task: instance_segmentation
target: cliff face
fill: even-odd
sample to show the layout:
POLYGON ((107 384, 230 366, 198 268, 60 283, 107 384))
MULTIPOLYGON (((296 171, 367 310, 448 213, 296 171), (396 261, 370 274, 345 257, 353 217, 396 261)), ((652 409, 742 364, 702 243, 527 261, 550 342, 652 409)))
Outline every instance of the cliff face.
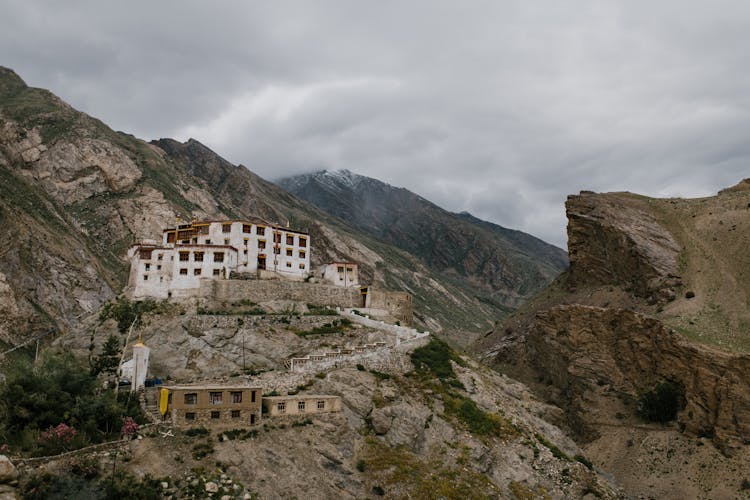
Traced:
POLYGON ((682 431, 694 435, 713 435, 716 442, 727 449, 741 447, 750 435, 750 355, 724 352, 691 343, 657 320, 626 310, 571 305, 555 307, 538 314, 526 340, 526 360, 545 374, 563 398, 570 398, 560 402, 580 414, 585 413, 592 395, 633 400, 662 381, 671 381, 684 389, 685 405, 677 419, 682 431))
POLYGON ((577 196, 569 196, 566 205, 568 220, 568 239, 571 283, 575 285, 618 285, 642 297, 655 296, 663 300, 673 299, 675 295, 674 287, 681 285, 677 261, 681 247, 667 228, 650 213, 642 200, 626 194, 605 196, 592 193, 582 193, 577 196))
MULTIPOLYGON (((532 385, 535 391, 565 409, 568 429, 585 445, 585 450, 635 495, 688 497, 712 491, 722 497, 715 480, 704 474, 674 476, 684 483, 676 490, 663 482, 675 469, 704 470, 708 457, 696 455, 690 443, 706 437, 722 452, 735 458, 711 458, 726 468, 747 459, 750 427, 750 337, 748 333, 748 267, 747 236, 750 232, 750 192, 744 182, 713 197, 698 199, 653 199, 628 193, 597 194, 585 192, 567 199, 570 270, 477 344, 475 349, 501 371, 532 385), (676 385, 683 393, 684 403, 671 425, 648 424, 636 410, 641 396, 665 381, 676 385), (657 450, 646 443, 658 441, 674 443, 657 450)), ((741 464, 738 470, 747 474, 747 467, 741 464)))

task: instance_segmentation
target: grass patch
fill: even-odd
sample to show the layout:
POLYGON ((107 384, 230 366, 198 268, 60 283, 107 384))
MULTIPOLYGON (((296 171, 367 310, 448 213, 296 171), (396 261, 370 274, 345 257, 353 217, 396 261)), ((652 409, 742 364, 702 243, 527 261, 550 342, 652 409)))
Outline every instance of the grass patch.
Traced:
POLYGON ((480 499, 497 498, 500 492, 498 487, 483 474, 464 467, 449 467, 443 462, 442 457, 422 458, 402 446, 390 447, 376 438, 370 436, 366 441, 361 457, 357 464, 357 469, 364 474, 368 483, 380 489, 378 495, 392 496, 408 498, 443 498, 480 499))
POLYGON ((466 426, 467 429, 473 434, 481 436, 488 436, 504 438, 515 436, 519 434, 518 430, 503 416, 495 413, 490 413, 483 410, 470 398, 454 393, 450 392, 443 396, 446 413, 455 417, 466 426))
POLYGON ((548 448, 554 457, 561 460, 567 461, 571 461, 570 457, 556 446, 540 434, 535 434, 536 439, 543 445, 548 448))
POLYGON ((337 316, 338 312, 334 309, 327 306, 324 306, 312 304, 307 304, 308 312, 304 315, 313 316, 337 316))
POLYGON ((351 321, 346 318, 341 318, 306 331, 296 330, 294 332, 297 336, 303 337, 315 335, 342 333, 348 330, 351 326, 351 321))

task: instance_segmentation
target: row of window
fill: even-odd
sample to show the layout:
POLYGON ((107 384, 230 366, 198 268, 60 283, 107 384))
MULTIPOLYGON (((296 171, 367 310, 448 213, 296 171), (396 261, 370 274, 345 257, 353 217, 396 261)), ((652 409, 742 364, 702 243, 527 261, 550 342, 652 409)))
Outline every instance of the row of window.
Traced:
MULTIPOLYGON (((191 253, 192 255, 192 260, 196 262, 204 262, 204 252, 195 251, 197 252, 179 251, 179 260, 182 262, 187 262, 191 260, 191 253)), ((224 252, 215 252, 213 255, 213 262, 224 262, 224 252)), ((294 250, 291 248, 286 248, 285 251, 286 256, 290 257, 294 257, 294 250)), ((302 259, 306 259, 306 251, 302 250, 298 250, 298 257, 302 259)), ((281 255, 281 248, 274 246, 273 253, 277 255, 281 255)), ((257 246, 260 250, 265 249, 265 242, 259 241, 257 246)), ((247 248, 243 251, 244 255, 248 253, 247 248)))
MULTIPOLYGON (((241 417, 241 410, 231 410, 230 413, 231 418, 235 419, 241 417)), ((193 412, 185 412, 185 420, 195 420, 197 414, 193 412)), ((221 419, 221 411, 211 411, 210 416, 211 419, 221 419)), ((255 418, 253 418, 251 423, 255 423, 255 418)))
MULTIPOLYGON (((264 236, 266 228, 262 226, 256 226, 255 235, 264 236)), ((245 234, 252 234, 252 225, 243 224, 242 231, 245 234)), ((222 224, 222 233, 231 233, 231 223, 222 224)), ((307 247, 307 238, 299 235, 299 246, 303 247, 307 247)), ((287 245, 294 245, 294 235, 288 234, 286 236, 286 241, 287 245)), ((274 241, 277 243, 281 243, 282 233, 274 233, 274 241)), ((207 228, 205 231, 201 228, 200 234, 208 234, 207 228)))
MULTIPOLYGON (((286 402, 277 402, 277 407, 278 413, 286 413, 286 402)), ((297 409, 299 413, 305 412, 306 408, 306 401, 299 401, 297 404, 297 409)), ((325 410, 325 401, 317 401, 317 410, 325 410)))
MULTIPOLYGON (((223 400, 223 392, 219 391, 209 392, 209 404, 215 405, 222 404, 223 400)), ((229 399, 230 403, 235 404, 241 403, 243 395, 242 391, 229 391, 229 399)), ((184 393, 184 404, 189 405, 197 404, 198 394, 196 393, 184 393)), ((251 402, 256 402, 256 391, 251 391, 251 402)))

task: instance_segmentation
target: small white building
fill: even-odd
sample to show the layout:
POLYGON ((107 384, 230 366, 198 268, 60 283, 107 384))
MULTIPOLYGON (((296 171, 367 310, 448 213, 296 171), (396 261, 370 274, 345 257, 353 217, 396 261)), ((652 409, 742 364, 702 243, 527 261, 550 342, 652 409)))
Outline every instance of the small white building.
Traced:
POLYGON ((132 288, 134 298, 152 297, 163 298, 188 296, 200 287, 200 279, 228 279, 232 272, 270 274, 289 279, 304 280, 310 273, 310 238, 308 233, 259 221, 230 220, 226 221, 196 221, 164 230, 160 244, 153 240, 147 240, 130 248, 128 254, 131 265, 128 285, 132 288))
POLYGON ((322 266, 320 269, 320 275, 321 279, 337 286, 348 287, 359 287, 358 271, 358 267, 356 263, 346 262, 333 262, 322 266))

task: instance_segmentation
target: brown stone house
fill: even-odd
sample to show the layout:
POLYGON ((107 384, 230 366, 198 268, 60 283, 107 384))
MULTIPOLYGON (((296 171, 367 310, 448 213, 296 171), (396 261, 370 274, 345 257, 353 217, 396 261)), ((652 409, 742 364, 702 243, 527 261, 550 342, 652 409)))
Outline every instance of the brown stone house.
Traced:
POLYGON ((298 395, 262 397, 263 413, 271 417, 280 416, 292 416, 311 415, 325 413, 337 412, 341 411, 341 400, 340 396, 320 395, 296 394, 298 395))
POLYGON ((261 417, 262 388, 257 386, 188 385, 163 386, 160 404, 160 409, 165 418, 171 419, 172 423, 177 426, 201 425, 206 426, 243 426, 259 424, 261 417))

